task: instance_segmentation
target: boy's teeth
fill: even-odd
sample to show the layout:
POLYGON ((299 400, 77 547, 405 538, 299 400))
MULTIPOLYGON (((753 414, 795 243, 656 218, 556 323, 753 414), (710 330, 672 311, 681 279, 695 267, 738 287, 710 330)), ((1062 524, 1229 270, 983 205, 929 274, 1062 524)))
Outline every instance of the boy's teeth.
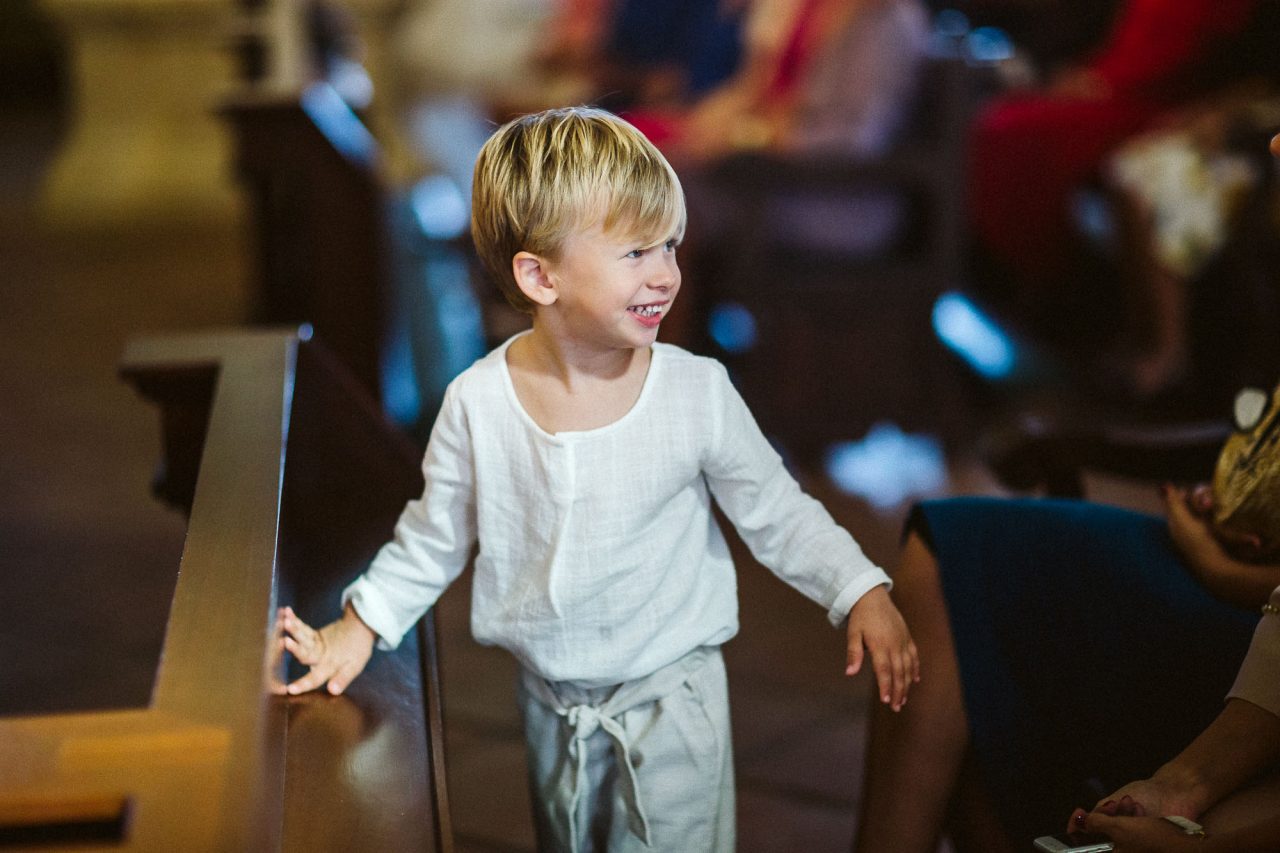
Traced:
POLYGON ((659 306, 638 306, 631 309, 629 309, 643 316, 649 317, 653 316, 659 312, 659 306))

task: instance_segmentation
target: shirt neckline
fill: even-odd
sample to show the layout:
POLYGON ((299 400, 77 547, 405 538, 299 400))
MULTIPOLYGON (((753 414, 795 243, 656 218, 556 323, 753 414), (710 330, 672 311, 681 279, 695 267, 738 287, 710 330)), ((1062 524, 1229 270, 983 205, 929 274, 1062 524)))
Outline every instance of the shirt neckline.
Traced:
POLYGON ((656 342, 650 346, 650 360, 640 392, 632 406, 616 420, 602 426, 584 430, 569 430, 553 433, 547 431, 537 423, 524 407, 518 398, 507 360, 507 351, 515 340, 531 332, 527 329, 508 338, 495 352, 503 382, 504 391, 509 403, 529 429, 549 441, 558 442, 601 435, 618 428, 630 419, 641 409, 650 393, 661 360, 662 344, 656 342))

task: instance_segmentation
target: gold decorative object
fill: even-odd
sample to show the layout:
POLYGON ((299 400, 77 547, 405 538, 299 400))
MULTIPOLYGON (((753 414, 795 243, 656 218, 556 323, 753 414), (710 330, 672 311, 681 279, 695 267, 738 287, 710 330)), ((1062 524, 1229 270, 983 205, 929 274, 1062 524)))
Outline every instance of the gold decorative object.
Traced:
POLYGON ((1237 395, 1235 416, 1237 431, 1226 441, 1217 461, 1213 481, 1215 502, 1214 521, 1219 530, 1229 533, 1254 535, 1260 538, 1261 551, 1252 557, 1265 557, 1280 553, 1280 385, 1269 394, 1258 389, 1246 389, 1237 395))

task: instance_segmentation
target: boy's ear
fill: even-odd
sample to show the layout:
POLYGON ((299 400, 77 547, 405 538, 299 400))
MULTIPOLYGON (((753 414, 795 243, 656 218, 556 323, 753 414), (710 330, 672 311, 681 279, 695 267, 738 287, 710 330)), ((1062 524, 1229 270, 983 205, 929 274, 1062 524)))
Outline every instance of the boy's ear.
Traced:
POLYGON ((537 305, 549 306, 556 301, 558 294, 554 283, 551 278, 544 258, 522 250, 514 256, 512 262, 514 279, 521 292, 537 305))

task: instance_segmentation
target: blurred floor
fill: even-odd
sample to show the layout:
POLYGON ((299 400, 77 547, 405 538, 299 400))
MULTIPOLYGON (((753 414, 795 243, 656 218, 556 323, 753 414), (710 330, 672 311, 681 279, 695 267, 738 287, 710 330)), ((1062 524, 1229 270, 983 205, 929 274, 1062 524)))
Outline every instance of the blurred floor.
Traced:
POLYGON ((60 137, 57 115, 35 111, 0 118, 0 395, 0 547, 5 557, 0 599, 13 617, 0 621, 0 711, 78 709, 103 704, 139 706, 148 700, 184 535, 183 518, 150 499, 149 483, 160 449, 158 416, 116 377, 115 365, 129 337, 147 332, 232 324, 241 316, 243 266, 237 233, 57 233, 41 225, 33 207, 40 178, 60 137))
MULTIPOLYGON (((157 414, 114 375, 126 339, 146 333, 234 325, 245 316, 247 264, 243 235, 234 229, 68 234, 41 227, 32 208, 38 181, 59 138, 55 115, 0 116, 0 410, 0 550, 5 555, 0 597, 13 617, 0 621, 0 714, 146 704, 184 535, 182 519, 149 498, 149 478, 160 453, 157 414)), ((740 849, 745 853, 846 851, 851 838, 860 783, 867 679, 843 677, 843 635, 828 626, 823 613, 749 559, 740 554, 741 634, 727 645, 739 788, 740 849)), ((463 581, 440 602, 450 775, 459 848, 470 853, 533 850, 519 724, 513 700, 514 665, 505 653, 476 646, 468 637, 468 585, 463 581)), ((801 477, 876 561, 892 568, 904 504, 878 510, 838 492, 816 471, 801 477)), ((988 475, 961 452, 947 461, 949 477, 940 492, 995 492, 988 475)))

